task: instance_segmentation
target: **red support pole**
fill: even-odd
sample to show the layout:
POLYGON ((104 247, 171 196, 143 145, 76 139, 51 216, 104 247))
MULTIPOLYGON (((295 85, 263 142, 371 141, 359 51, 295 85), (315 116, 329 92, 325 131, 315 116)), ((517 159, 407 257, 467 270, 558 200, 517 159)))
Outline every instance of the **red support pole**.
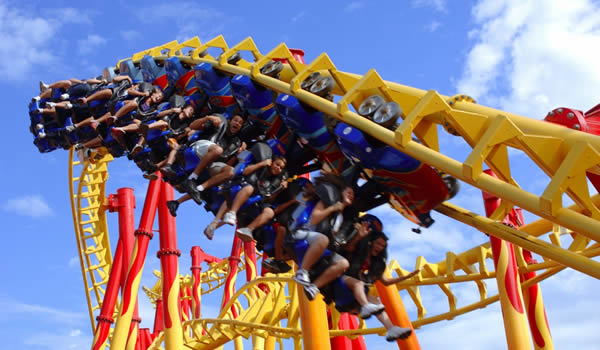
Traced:
POLYGON ((192 266, 191 265, 192 279, 192 316, 195 320, 201 318, 201 272, 202 254, 205 254, 199 246, 193 246, 191 250, 192 266))
MULTIPOLYGON (((352 345, 352 341, 348 337, 344 336, 338 336, 330 339, 331 350, 353 350, 352 345)), ((341 313, 340 318, 338 324, 338 329, 343 330, 350 329, 350 324, 349 322, 348 313, 341 313)), ((333 329, 333 319, 331 314, 329 314, 328 321, 329 325, 329 329, 333 329)))
POLYGON ((126 282, 124 287, 123 298, 112 340, 112 349, 119 350, 125 349, 126 344, 131 322, 137 302, 138 292, 143 268, 147 252, 149 242, 153 235, 152 228, 158 203, 161 181, 159 172, 157 172, 158 178, 157 180, 150 181, 147 192, 139 228, 135 231, 136 239, 131 261, 128 270, 126 282))
MULTIPOLYGON (((355 350, 367 350, 367 347, 363 336, 359 336, 352 340, 352 349, 355 350)), ((359 324, 356 316, 348 314, 349 317, 350 329, 357 329, 359 328, 359 324)))
POLYGON ((154 326, 152 334, 152 339, 154 339, 159 333, 163 331, 164 327, 163 307, 163 303, 161 298, 157 298, 156 301, 156 308, 155 315, 154 326))
POLYGON ((169 212, 165 202, 172 200, 174 196, 172 186, 165 182, 161 182, 160 200, 158 206, 160 241, 160 249, 157 255, 161 259, 162 285, 163 313, 164 317, 165 335, 165 349, 183 349, 183 332, 181 322, 181 302, 179 292, 180 288, 178 268, 178 257, 182 254, 177 248, 177 241, 175 219, 169 212))
POLYGON ((125 284, 125 279, 129 257, 131 253, 127 254, 131 250, 134 227, 134 219, 135 197, 131 188, 122 188, 118 190, 116 195, 112 194, 108 197, 107 209, 111 212, 118 211, 119 229, 119 238, 115 252, 112 266, 100 314, 97 318, 98 324, 92 346, 93 350, 103 349, 106 345, 111 325, 114 321, 112 318, 115 306, 119 288, 125 284))
MULTIPOLYGON (((231 254, 229 258, 229 272, 225 283, 223 299, 222 300, 222 308, 227 304, 235 292, 235 283, 237 276, 238 264, 240 260, 242 245, 242 240, 236 235, 234 235, 231 254)), ((232 312, 234 317, 237 317, 237 312, 232 306, 232 312)))
MULTIPOLYGON (((518 349, 531 349, 531 339, 529 335, 522 292, 520 286, 519 275, 513 245, 494 236, 490 236, 490 240, 496 271, 496 276, 507 342, 507 346, 509 350, 518 349)), ((493 195, 486 192, 482 192, 487 217, 491 216, 501 203, 501 199, 493 195)), ((495 176, 492 170, 488 169, 483 171, 488 175, 495 176)), ((507 214, 503 219, 503 223, 510 224, 507 214)))
POLYGON ((253 240, 248 242, 244 242, 244 252, 246 267, 246 277, 248 282, 256 278, 257 274, 257 269, 256 248, 256 244, 253 240))

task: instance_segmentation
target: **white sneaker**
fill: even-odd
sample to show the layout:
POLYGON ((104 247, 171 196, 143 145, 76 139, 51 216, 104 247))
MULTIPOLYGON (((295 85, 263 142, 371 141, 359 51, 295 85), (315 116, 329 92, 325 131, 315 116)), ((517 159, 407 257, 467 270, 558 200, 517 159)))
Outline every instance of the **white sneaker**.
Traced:
POLYGON ((51 107, 49 108, 54 108, 56 105, 56 103, 52 102, 46 102, 46 106, 51 107))
POLYGON ((40 80, 39 85, 40 92, 43 92, 49 88, 49 85, 44 83, 45 82, 41 81, 40 80))
POLYGON ((61 100, 65 100, 69 99, 70 95, 69 97, 69 94, 68 94, 64 93, 66 94, 61 94, 60 97, 61 100))
POLYGON ((40 131, 39 133, 38 131, 38 136, 41 140, 42 139, 46 137, 46 133, 44 131, 40 131))
POLYGON ((32 98, 32 102, 36 102, 40 100, 41 99, 40 96, 36 96, 32 98))
POLYGON ((308 299, 312 301, 320 292, 319 288, 315 285, 311 283, 308 285, 304 285, 303 287, 305 294, 306 295, 308 299))
POLYGON ((296 282, 304 286, 307 286, 312 284, 310 280, 309 274, 308 271, 307 271, 303 269, 299 269, 293 278, 296 282))
POLYGON ((361 307, 360 312, 360 317, 365 320, 371 317, 371 315, 377 314, 382 312, 385 308, 383 304, 379 304, 368 303, 361 307))
POLYGON ((40 123, 36 124, 36 129, 39 130, 43 129, 44 127, 44 125, 40 123))
POLYGON ((404 328, 396 326, 390 328, 386 334, 386 339, 389 343, 398 339, 404 339, 408 337, 412 332, 413 331, 409 328, 404 328))
POLYGON ((74 149, 77 157, 81 163, 85 162, 89 157, 89 150, 86 148, 81 144, 76 144, 74 149))
POLYGON ((235 225, 237 221, 236 213, 232 211, 229 211, 224 215, 223 222, 229 225, 235 225))
POLYGON ((236 230, 236 233, 241 240, 245 242, 249 242, 253 240, 252 230, 247 227, 243 227, 245 228, 240 228, 236 230))

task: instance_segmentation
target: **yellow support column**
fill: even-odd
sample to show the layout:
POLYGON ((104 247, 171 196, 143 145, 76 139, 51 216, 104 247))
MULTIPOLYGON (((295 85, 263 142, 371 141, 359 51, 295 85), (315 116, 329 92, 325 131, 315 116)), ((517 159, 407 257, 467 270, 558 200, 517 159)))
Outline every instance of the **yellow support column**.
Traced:
MULTIPOLYGON (((386 312, 393 324, 400 327, 413 329, 412 333, 406 340, 397 340, 398 347, 402 350, 420 350, 421 348, 415 332, 401 299, 396 285, 385 286, 379 281, 375 283, 375 284, 379 297, 385 308, 386 312)), ((388 278, 392 277, 387 267, 384 275, 388 278)))
POLYGON ((322 297, 319 294, 314 300, 310 301, 306 297, 302 286, 297 283, 297 291, 299 294, 299 298, 300 316, 302 329, 303 349, 306 350, 331 350, 328 323, 327 320, 326 307, 322 297))

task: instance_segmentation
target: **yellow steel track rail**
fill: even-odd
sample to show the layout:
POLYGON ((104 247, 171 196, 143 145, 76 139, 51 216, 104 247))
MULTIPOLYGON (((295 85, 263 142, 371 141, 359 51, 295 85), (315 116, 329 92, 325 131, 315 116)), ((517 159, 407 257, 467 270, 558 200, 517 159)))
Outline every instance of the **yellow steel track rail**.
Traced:
MULTIPOLYGON (((504 199, 504 204, 490 219, 448 203, 438 206, 439 212, 487 233, 497 236, 544 257, 544 262, 526 265, 521 253, 517 254, 520 271, 541 271, 538 277, 521 285, 526 286, 550 277, 567 266, 600 279, 600 263, 592 259, 600 254, 600 213, 598 196, 592 197, 586 181, 586 171, 600 173, 600 137, 479 105, 464 96, 447 97, 432 90, 425 91, 383 80, 373 69, 363 76, 339 71, 325 53, 307 65, 296 62, 285 44, 281 44, 266 54, 261 53, 250 37, 230 47, 221 35, 203 44, 196 37, 181 44, 175 41, 134 54, 131 59, 137 61, 147 54, 159 61, 175 56, 189 65, 206 62, 222 72, 249 76, 257 83, 271 90, 292 95, 308 105, 363 131, 415 158, 480 189, 504 199), (394 131, 382 127, 354 112, 365 98, 378 93, 387 101, 396 101, 405 113, 403 123, 394 131), (522 189, 513 177, 519 169, 511 168, 510 148, 519 150, 549 178, 543 194, 537 195, 522 189), (333 93, 338 96, 333 103, 300 88, 300 82, 314 71, 332 77, 336 83, 333 93), (439 126, 462 138, 471 149, 464 159, 456 159, 440 152, 439 126), (518 206, 542 218, 517 230, 499 224, 498 219, 513 206, 518 206), (262 75, 259 69, 273 58, 286 58, 290 61, 278 79, 262 75), (568 228, 573 239, 570 247, 563 247, 556 231, 551 232, 553 223, 568 228), (240 60, 236 65, 228 64, 226 59, 241 50, 252 53, 253 61, 240 60), (484 163, 498 174, 498 179, 483 173, 484 163), (562 197, 569 196, 576 204, 569 207, 563 206, 562 197), (222 52, 216 58, 205 52, 215 50, 222 52), (549 232, 549 242, 537 237, 549 232)), ((185 335, 185 345, 194 349, 213 348, 239 336, 257 335, 299 339, 298 302, 295 288, 289 288, 291 279, 283 277, 268 277, 249 282, 236 294, 217 319, 192 320, 184 324, 193 330, 194 336, 185 335), (266 294, 258 287, 258 283, 267 284, 272 292, 266 294), (231 305, 238 310, 240 316, 234 320, 230 313, 231 305), (242 308, 239 299, 243 295, 249 303, 247 308, 242 308), (287 327, 281 327, 281 321, 287 318, 287 327), (265 310, 273 311, 268 317, 265 310), (285 293, 286 284, 290 293, 285 293)), ((498 296, 488 296, 484 280, 495 276, 495 272, 488 270, 486 263, 491 257, 489 245, 482 245, 460 254, 448 253, 445 261, 433 265, 420 256, 416 264, 422 272, 413 279, 398 284, 398 288, 408 292, 418 311, 418 317, 412 324, 416 327, 446 319, 486 306, 498 300, 498 296), (448 312, 428 317, 420 295, 420 287, 437 286, 448 298, 448 312), (456 296, 450 287, 452 283, 470 283, 479 289, 480 301, 458 308, 456 296)), ((362 322, 360 330, 346 331, 332 330, 330 335, 351 335, 381 333, 382 329, 366 330, 362 322)), ((101 248, 80 249, 85 280, 85 251, 99 254, 101 248)), ((399 275, 407 273, 396 264, 389 267, 399 275)), ((158 349, 162 340, 160 335, 151 348, 158 349)), ((214 281, 223 281, 223 275, 217 274, 214 281)), ((95 311, 90 301, 90 315, 95 311)))
POLYGON ((108 176, 107 165, 113 158, 109 155, 105 156, 94 163, 81 163, 74 159, 73 148, 70 149, 69 156, 69 186, 73 220, 79 257, 92 328, 95 333, 95 312, 100 310, 102 304, 112 262, 112 256, 106 220, 104 203, 105 199, 105 184, 108 176), (78 177, 74 174, 80 168, 78 177))
MULTIPOLYGON (((295 61, 285 44, 281 44, 265 55, 260 52, 250 37, 233 46, 228 45, 221 35, 203 44, 196 38, 181 44, 174 42, 135 54, 133 59, 140 59, 145 54, 153 55, 158 62, 174 55, 189 65, 205 62, 224 73, 248 75, 256 82, 274 91, 289 94, 332 117, 345 122, 367 133, 415 158, 478 188, 503 198, 507 204, 502 210, 509 210, 511 205, 516 205, 540 217, 570 229, 595 241, 600 241, 600 211, 592 199, 585 177, 586 171, 598 172, 600 160, 600 137, 474 104, 472 100, 462 96, 450 97, 441 95, 434 91, 425 91, 383 80, 373 69, 363 76, 339 71, 326 54, 322 54, 307 66, 295 61), (403 123, 393 132, 353 112, 363 100, 373 94, 380 94, 388 101, 396 101, 405 113, 403 123), (550 179, 542 195, 538 196, 521 188, 513 177, 514 170, 510 165, 508 147, 518 149, 544 172, 550 179), (317 71, 334 78, 337 87, 332 92, 340 97, 335 103, 300 88, 300 82, 311 73, 317 71), (472 149, 466 159, 454 159, 441 153, 439 146, 438 123, 462 138, 472 149), (273 58, 287 58, 290 63, 278 79, 261 74, 259 69, 273 58), (241 60, 235 65, 227 64, 227 58, 241 51, 251 52, 254 62, 241 60), (562 206, 562 194, 569 196, 576 204, 576 208, 562 206), (498 179, 482 172, 484 162, 497 173, 498 179), (199 55, 209 49, 223 51, 217 58, 207 55, 199 55), (184 56, 182 48, 190 48, 184 56)), ((536 240, 529 242, 529 235, 500 230, 494 221, 463 217, 484 232, 498 234, 502 231, 502 238, 520 246, 524 244, 533 252, 555 259, 563 264, 600 279, 600 263, 586 257, 576 257, 567 250, 549 246, 536 240)))

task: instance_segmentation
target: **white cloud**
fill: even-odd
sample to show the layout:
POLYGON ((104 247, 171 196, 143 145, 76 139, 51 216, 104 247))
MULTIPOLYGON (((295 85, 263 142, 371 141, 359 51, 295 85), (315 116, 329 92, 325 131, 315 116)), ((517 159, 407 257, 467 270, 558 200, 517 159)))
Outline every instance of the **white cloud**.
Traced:
POLYGON ((447 12, 446 1, 447 0, 413 0, 412 2, 412 6, 415 7, 430 7, 439 12, 443 12, 443 13, 447 12))
POLYGON ((58 28, 53 25, 50 20, 40 17, 34 17, 0 3, 0 56, 5 57, 0 62, 0 74, 4 77, 10 80, 23 80, 34 64, 51 64, 56 58, 48 44, 55 35, 58 28))
POLYGON ((298 21, 308 13, 305 11, 300 11, 298 14, 293 17, 292 17, 291 21, 293 22, 297 22, 298 21))
POLYGON ((474 96, 481 102, 538 119, 557 106, 572 107, 586 111, 597 103, 597 97, 588 92, 597 90, 600 85, 600 72, 597 68, 597 58, 600 54, 600 19, 597 15, 600 10, 598 3, 587 0, 570 1, 564 0, 544 1, 540 0, 523 2, 514 0, 505 1, 483 0, 474 7, 472 13, 477 26, 469 35, 475 41, 468 53, 463 73, 457 84, 458 91, 474 96))
POLYGON ((56 321, 68 324, 76 324, 85 319, 86 314, 77 312, 66 311, 36 304, 25 304, 12 299, 0 299, 0 308, 4 317, 8 317, 9 314, 14 315, 10 317, 22 316, 25 314, 34 314, 38 317, 47 320, 56 321))
POLYGON ((19 215, 28 216, 36 218, 38 217, 49 216, 53 214, 52 210, 42 196, 38 195, 27 195, 7 200, 3 207, 5 211, 13 212, 19 215))
POLYGON ((90 13, 78 10, 78 9, 69 7, 65 8, 60 8, 48 10, 48 15, 59 19, 63 23, 84 24, 88 25, 93 23, 90 13))
POLYGON ((79 266, 79 258, 78 256, 74 256, 69 259, 68 265, 71 269, 72 268, 79 266))
POLYGON ((0 2, 0 56, 5 57, 0 62, 0 74, 5 80, 14 81, 29 79, 28 73, 32 71, 34 66, 47 66, 55 64, 60 61, 57 56, 57 47, 60 40, 56 39, 65 24, 90 24, 91 20, 88 14, 72 8, 59 8, 47 11, 42 15, 38 16, 32 13, 8 5, 0 2))
POLYGON ((165 3, 137 9, 136 13, 141 21, 147 23, 153 23, 158 22, 167 23, 174 28, 175 36, 177 40, 182 41, 197 36, 204 42, 225 32, 226 28, 236 22, 238 18, 208 7, 200 6, 194 2, 179 2, 175 3, 165 3))
POLYGON ((74 330, 62 331, 61 330, 49 332, 46 331, 42 332, 36 332, 28 336, 23 342, 26 345, 33 345, 41 348, 42 349, 56 350, 73 349, 79 349, 88 348, 92 342, 93 338, 91 334, 84 335, 78 328, 74 330))
POLYGON ((442 26, 442 23, 438 21, 434 20, 433 20, 425 26, 425 30, 429 32, 434 32, 442 26))
POLYGON ((364 7, 365 4, 361 2, 357 1, 352 1, 354 2, 350 2, 345 8, 345 11, 351 12, 359 9, 364 7))
POLYGON ((107 43, 106 39, 98 35, 94 34, 89 34, 86 39, 82 39, 77 41, 78 46, 79 54, 83 55, 91 53, 97 48, 107 43))
POLYGON ((135 30, 124 30, 120 32, 121 37, 125 40, 130 41, 135 40, 139 38, 141 38, 141 33, 135 30))

